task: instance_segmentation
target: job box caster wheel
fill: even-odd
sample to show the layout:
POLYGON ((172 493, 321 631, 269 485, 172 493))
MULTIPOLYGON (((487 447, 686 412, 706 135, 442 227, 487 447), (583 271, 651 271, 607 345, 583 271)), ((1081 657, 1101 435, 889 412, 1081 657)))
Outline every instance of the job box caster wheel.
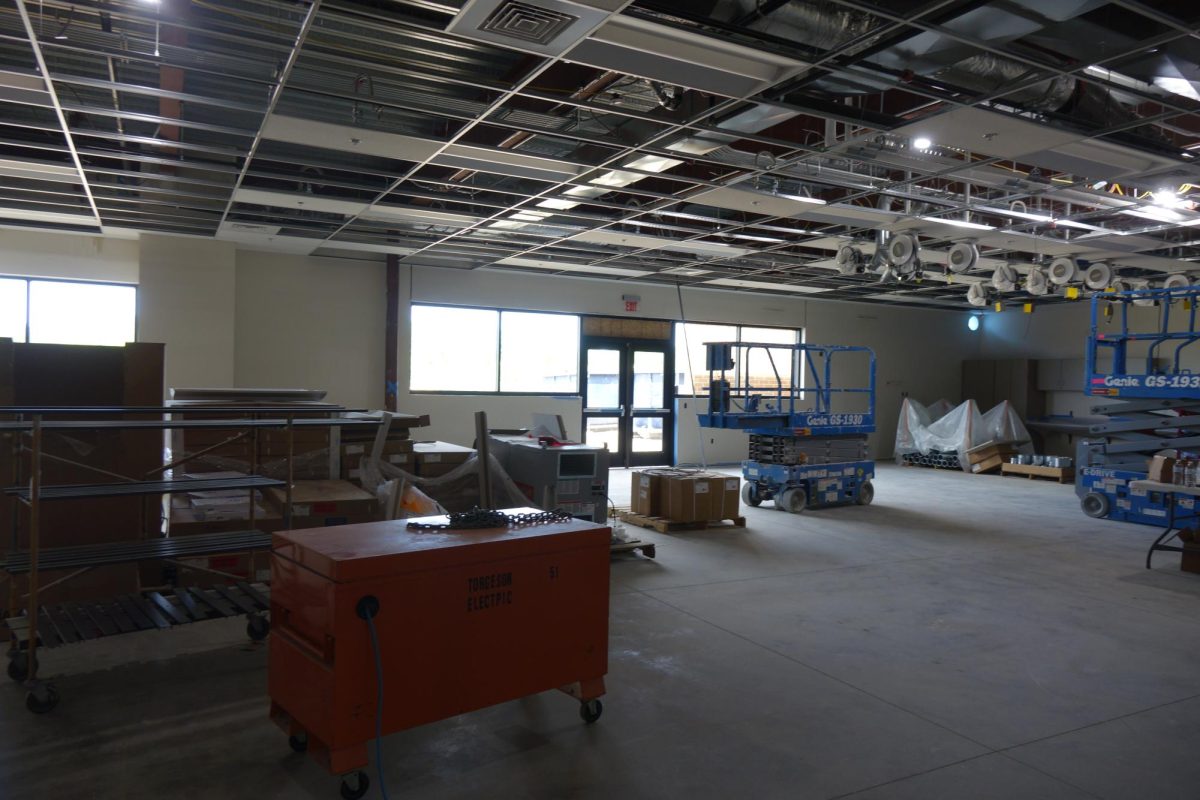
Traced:
POLYGON ((26 706, 29 711, 36 714, 44 714, 50 712, 58 705, 60 698, 53 686, 45 685, 27 693, 26 706))
POLYGON ((303 733, 289 736, 288 743, 292 750, 298 753, 305 753, 308 747, 308 742, 307 735, 303 733))
POLYGON ((745 483, 742 488, 741 496, 744 503, 750 506, 756 507, 760 506, 762 502, 762 498, 759 493, 757 485, 753 483, 745 483))
MULTIPOLYGON (((26 653, 14 653, 9 656, 9 662, 7 668, 7 674, 10 679, 16 682, 23 682, 29 677, 30 671, 28 668, 28 657, 26 653)), ((37 665, 37 661, 35 658, 34 662, 35 672, 37 665)))
POLYGON ((360 800, 368 791, 370 784, 368 776, 365 772, 360 771, 344 777, 343 776, 340 789, 341 796, 346 800, 360 800))
POLYGON ((603 706, 600 700, 594 699, 580 704, 580 715, 584 722, 588 724, 594 723, 601 717, 603 710, 603 706))
POLYGON ((259 614, 253 616, 249 616, 246 629, 247 636, 254 642, 260 642, 265 640, 269 634, 270 630, 270 625, 269 620, 259 614))

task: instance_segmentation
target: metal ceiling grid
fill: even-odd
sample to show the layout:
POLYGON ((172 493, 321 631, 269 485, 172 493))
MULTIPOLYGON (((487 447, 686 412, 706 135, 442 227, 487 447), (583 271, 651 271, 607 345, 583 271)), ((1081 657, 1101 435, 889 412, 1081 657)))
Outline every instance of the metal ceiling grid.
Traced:
MULTIPOLYGON (((151 231, 210 236, 291 252, 392 251, 408 263, 599 276, 926 306, 962 307, 967 286, 991 283, 991 270, 1012 263, 1023 276, 1061 255, 1110 263, 1122 281, 1190 270, 1200 254, 1192 197, 1200 139, 1200 45, 1196 20, 1178 19, 1179 8, 1122 0, 1007 0, 1003 3, 720 0, 572 0, 588 26, 567 26, 539 45, 471 27, 504 1, 440 2, 159 0, 2 1, 0 24, 0 224, 115 233, 151 231), (886 243, 903 232, 918 236, 921 265, 890 265, 886 243), (960 241, 975 241, 980 255, 962 274, 948 272, 945 250, 960 241), (867 254, 856 270, 840 268, 834 254, 847 243, 867 254)), ((1019 287, 990 293, 987 300, 1060 302, 1064 291, 1032 297, 1019 287)))

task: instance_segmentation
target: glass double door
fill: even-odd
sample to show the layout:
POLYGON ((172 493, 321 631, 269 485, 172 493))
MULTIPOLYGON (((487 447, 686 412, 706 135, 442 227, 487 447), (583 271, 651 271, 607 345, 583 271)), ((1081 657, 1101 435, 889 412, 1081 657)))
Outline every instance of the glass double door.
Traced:
POLYGON ((612 454, 611 467, 662 465, 673 462, 674 415, 670 402, 673 385, 669 342, 585 337, 582 343, 584 384, 583 427, 585 442, 590 445, 607 447, 612 454))

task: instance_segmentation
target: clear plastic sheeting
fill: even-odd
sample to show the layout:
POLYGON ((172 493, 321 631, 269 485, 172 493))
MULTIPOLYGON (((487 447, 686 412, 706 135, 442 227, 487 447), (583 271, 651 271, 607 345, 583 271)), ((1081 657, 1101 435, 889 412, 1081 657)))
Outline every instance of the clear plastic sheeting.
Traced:
POLYGON ((514 508, 534 505, 519 489, 495 457, 489 457, 492 503, 480 502, 479 472, 483 463, 476 454, 447 474, 436 477, 422 477, 410 474, 387 462, 364 460, 362 466, 362 485, 369 491, 374 491, 381 501, 383 508, 397 511, 390 518, 401 518, 423 514, 406 514, 404 498, 413 496, 405 490, 413 487, 438 504, 439 510, 432 513, 467 511, 475 507, 496 508, 514 508), (394 495, 399 490, 401 501, 397 502, 394 495))
POLYGON ((975 400, 968 400, 943 412, 950 404, 941 399, 927 407, 907 397, 902 404, 898 423, 894 454, 897 463, 903 463, 905 454, 956 453, 960 467, 965 471, 971 471, 966 452, 975 447, 991 443, 1010 443, 1016 445, 1019 452, 1033 454, 1033 449, 1027 429, 1010 403, 1004 401, 982 414, 975 400))

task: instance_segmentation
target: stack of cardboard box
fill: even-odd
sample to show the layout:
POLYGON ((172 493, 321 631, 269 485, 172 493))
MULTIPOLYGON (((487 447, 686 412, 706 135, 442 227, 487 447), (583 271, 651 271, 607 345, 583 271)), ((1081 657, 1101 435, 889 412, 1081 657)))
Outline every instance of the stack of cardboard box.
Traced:
MULTIPOLYGON (((380 462, 390 464, 406 472, 413 473, 415 469, 413 455, 415 442, 411 439, 411 429, 429 425, 429 417, 424 415, 393 414, 380 453, 380 462)), ((360 484, 362 479, 362 463, 372 454, 376 439, 377 430, 373 428, 358 428, 348 427, 341 430, 340 461, 340 477, 360 484)), ((378 414, 370 415, 356 414, 350 418, 375 418, 378 414)))
POLYGON ((428 442, 416 442, 414 449, 414 466, 413 473, 423 478, 436 478, 447 474, 463 464, 477 452, 470 448, 439 441, 428 442))
POLYGON ((1017 444, 1009 442, 988 442, 965 451, 972 473, 981 474, 999 471, 1001 466, 1012 456, 1017 454, 1017 444))
POLYGON ((705 472, 664 471, 655 472, 634 472, 630 503, 633 513, 649 517, 662 517, 675 522, 699 522, 735 519, 740 516, 740 478, 705 472))

